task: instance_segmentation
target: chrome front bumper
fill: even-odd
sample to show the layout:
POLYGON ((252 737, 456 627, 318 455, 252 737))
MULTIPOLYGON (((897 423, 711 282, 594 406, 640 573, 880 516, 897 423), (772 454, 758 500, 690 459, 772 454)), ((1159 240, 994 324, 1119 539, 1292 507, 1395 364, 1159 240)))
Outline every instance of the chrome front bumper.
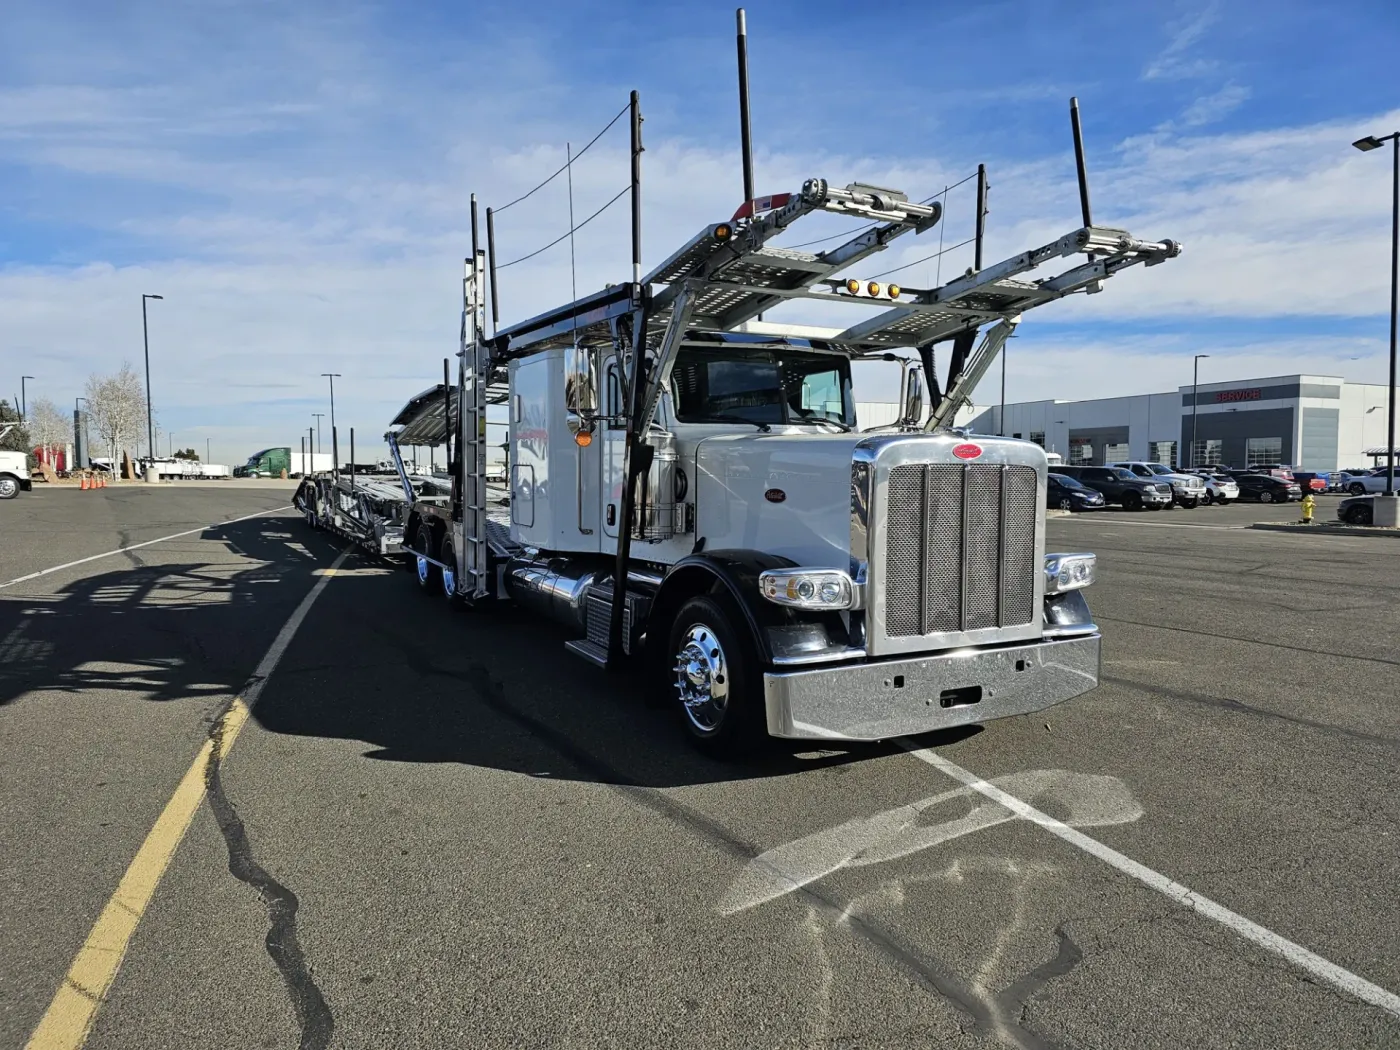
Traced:
POLYGON ((764 688, 768 731, 772 736, 793 739, 877 740, 922 733, 1038 711, 1097 687, 1100 670, 1100 634, 993 649, 971 650, 904 659, 764 674, 764 688))

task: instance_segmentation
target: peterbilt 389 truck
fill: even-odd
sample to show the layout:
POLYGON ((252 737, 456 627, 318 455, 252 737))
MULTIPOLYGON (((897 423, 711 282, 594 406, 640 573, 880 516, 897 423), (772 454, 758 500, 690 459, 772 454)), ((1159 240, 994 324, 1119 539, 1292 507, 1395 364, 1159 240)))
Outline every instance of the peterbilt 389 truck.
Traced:
POLYGON ((941 219, 940 207, 882 187, 810 179, 798 192, 747 202, 733 218, 707 225, 648 274, 642 275, 635 199, 633 279, 487 334, 486 253, 475 247, 465 266, 461 345, 456 382, 427 390, 396 418, 389 445, 445 445, 454 483, 451 498, 413 502, 405 524, 406 556, 420 588, 446 603, 482 605, 507 599, 568 629, 563 649, 600 667, 641 660, 651 691, 675 708, 693 741, 717 753, 742 753, 764 737, 847 741, 886 739, 1035 711, 1084 693, 1099 681, 1100 637, 1083 594, 1096 573, 1093 554, 1046 552, 1046 453, 1035 443, 957 431, 950 423, 1025 312, 1076 292, 1094 291, 1122 268, 1172 259, 1180 246, 1100 226, 1077 228, 1052 243, 924 290, 862 278, 860 268, 900 236, 929 232, 941 219), (873 433, 855 428, 851 363, 871 358, 900 371, 901 422, 873 433), (807 215, 838 215, 864 224, 847 240, 819 253, 770 245, 807 215), (773 318, 795 301, 864 309, 849 326, 789 325, 773 318), (488 423, 508 430, 508 485, 493 484, 486 470, 488 423), (1029 272, 1062 259, 1074 260, 1055 274, 1031 280, 1029 272), (940 383, 934 347, 949 347, 940 383))

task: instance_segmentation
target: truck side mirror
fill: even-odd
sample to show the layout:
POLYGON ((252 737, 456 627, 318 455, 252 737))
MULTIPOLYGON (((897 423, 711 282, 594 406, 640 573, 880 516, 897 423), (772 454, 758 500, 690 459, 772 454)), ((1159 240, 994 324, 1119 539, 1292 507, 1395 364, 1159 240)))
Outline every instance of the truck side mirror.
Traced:
POLYGON ((909 365, 904 368, 901 387, 901 416, 899 422, 901 426, 916 426, 921 423, 924 412, 924 403, 921 371, 917 366, 909 365))
POLYGON ((575 346, 565 349, 565 378, 566 408, 572 414, 585 416, 597 413, 597 385, 591 349, 575 346))

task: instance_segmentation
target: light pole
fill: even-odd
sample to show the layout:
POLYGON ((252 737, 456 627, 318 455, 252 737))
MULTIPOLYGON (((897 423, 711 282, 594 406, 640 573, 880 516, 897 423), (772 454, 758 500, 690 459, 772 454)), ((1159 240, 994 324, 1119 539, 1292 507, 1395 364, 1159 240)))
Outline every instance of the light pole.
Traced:
POLYGON ((1188 456, 1189 469, 1193 469, 1197 466, 1195 459, 1197 444, 1198 387, 1198 376, 1199 360, 1211 357, 1205 353, 1194 356, 1193 365, 1192 421, 1191 444, 1188 456))
POLYGON ((205 460, 206 464, 211 462, 210 440, 207 436, 206 441, 206 456, 205 460))
POLYGON ((316 446, 315 451, 319 453, 322 449, 321 438, 321 425, 320 421, 325 414, 323 413, 312 413, 313 417, 317 419, 316 430, 316 446))
MULTIPOLYGON (((86 469, 88 464, 88 453, 85 428, 83 422, 79 402, 87 402, 87 397, 75 397, 74 422, 74 456, 78 469, 86 469)), ((71 463, 69 469, 74 469, 71 463)))
POLYGON ((27 390, 26 386, 27 380, 36 378, 32 376, 21 376, 21 393, 20 416, 21 421, 27 421, 27 390))
POLYGON ((153 461, 157 454, 154 442, 153 413, 151 395, 147 314, 146 304, 149 299, 163 300, 163 296, 154 294, 143 294, 141 298, 142 306, 143 330, 143 338, 146 378, 146 388, 148 407, 148 452, 153 461))
POLYGON ((332 428, 333 446, 333 459, 332 470, 336 470, 338 466, 338 440, 336 430, 334 403, 334 378, 343 377, 339 374, 327 373, 321 375, 328 378, 330 387, 330 415, 332 428))
MULTIPOLYGON (((1365 136, 1352 144, 1364 153, 1378 148, 1388 139, 1393 144, 1393 163, 1390 340, 1387 451, 1387 478, 1385 496, 1392 499, 1395 495, 1395 448, 1397 377, 1397 296, 1400 292, 1400 130, 1385 136, 1365 136)), ((1373 521, 1381 524, 1373 512, 1373 521)), ((1394 526, 1394 520, 1387 523, 1394 526)))

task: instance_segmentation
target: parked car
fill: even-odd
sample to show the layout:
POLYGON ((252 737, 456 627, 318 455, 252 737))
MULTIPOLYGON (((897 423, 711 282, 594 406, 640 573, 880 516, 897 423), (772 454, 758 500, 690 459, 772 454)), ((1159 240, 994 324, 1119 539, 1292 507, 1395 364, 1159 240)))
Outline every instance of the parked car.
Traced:
MULTIPOLYGON (((1363 476, 1351 476, 1346 490, 1354 496, 1369 493, 1382 493, 1386 490, 1388 468, 1380 468, 1363 476)), ((1397 485, 1400 485, 1400 465, 1396 470, 1397 485)))
POLYGON ((1294 471, 1294 479, 1305 492, 1310 491, 1314 493, 1320 493, 1328 491, 1329 485, 1330 472, 1294 471))
POLYGON ((1298 484, 1267 474, 1253 474, 1247 473, 1234 476, 1239 488, 1241 499, 1254 500, 1262 503, 1285 502, 1301 500, 1303 492, 1298 484))
POLYGON ((1194 508, 1205 498, 1205 482, 1197 475, 1175 471, 1171 468, 1159 463, 1138 461, 1113 463, 1109 466, 1124 468, 1139 477, 1164 481, 1171 486, 1175 502, 1188 509, 1194 508))
POLYGON ((1339 521, 1355 525, 1368 525, 1373 524, 1374 497, 1369 495, 1353 496, 1342 499, 1337 505, 1337 517, 1339 521))
POLYGON ((1052 471, 1047 478, 1047 508, 1071 511, 1081 511, 1101 509, 1106 505, 1105 498, 1100 492, 1069 476, 1052 471))
POLYGON ((1159 482, 1146 480, 1123 468, 1086 466, 1063 466, 1056 469, 1058 473, 1079 481, 1102 494, 1106 503, 1120 505, 1129 510, 1151 509, 1158 510, 1171 506, 1173 499, 1172 486, 1165 481, 1159 482))
POLYGON ((1226 505, 1240 498, 1240 489, 1235 479, 1227 475, 1219 474, 1202 474, 1205 485, 1205 492, 1204 501, 1208 504, 1226 505))

